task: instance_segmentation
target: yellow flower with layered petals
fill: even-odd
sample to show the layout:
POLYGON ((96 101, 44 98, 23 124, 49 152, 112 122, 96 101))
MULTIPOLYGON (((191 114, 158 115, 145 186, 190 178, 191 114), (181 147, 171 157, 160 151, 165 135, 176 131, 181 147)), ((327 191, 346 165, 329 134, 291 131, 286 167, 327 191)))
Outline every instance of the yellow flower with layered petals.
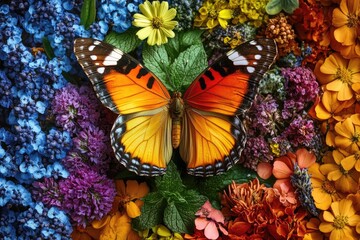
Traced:
POLYGON ((322 216, 324 220, 319 226, 319 230, 324 233, 329 233, 330 235, 329 240, 337 240, 342 239, 353 240, 357 239, 355 231, 355 227, 360 221, 360 215, 357 215, 352 201, 348 199, 342 199, 344 200, 333 202, 331 205, 331 211, 324 211, 322 216))
POLYGON ((212 29, 219 25, 223 28, 226 28, 228 24, 228 19, 229 21, 232 17, 233 10, 227 8, 227 3, 226 5, 225 1, 219 0, 215 1, 215 2, 211 0, 208 0, 204 2, 202 6, 199 10, 199 14, 195 17, 194 22, 194 26, 199 27, 205 27, 209 29, 212 29))
POLYGON ((176 9, 173 8, 169 9, 168 2, 164 2, 154 1, 151 3, 148 0, 138 6, 142 14, 138 13, 134 14, 134 20, 132 24, 137 27, 143 28, 137 32, 137 36, 142 40, 147 39, 147 43, 150 45, 160 45, 168 42, 168 38, 173 38, 176 34, 172 31, 177 24, 177 22, 172 20, 176 17, 176 9))
POLYGON ((360 0, 342 0, 340 4, 340 8, 335 8, 333 12, 332 25, 336 28, 334 31, 334 36, 335 40, 343 45, 347 46, 355 44, 355 42, 358 37, 358 29, 360 29, 360 0))
POLYGON ((316 64, 314 72, 317 78, 321 84, 325 86, 325 89, 334 92, 338 92, 337 99, 340 101, 344 101, 349 100, 354 97, 354 92, 352 89, 352 84, 360 82, 360 58, 356 58, 348 60, 344 58, 338 53, 333 53, 323 62, 320 61, 316 64))
MULTIPOLYGON (((355 117, 348 117, 342 122, 338 122, 335 126, 335 146, 346 151, 351 154, 356 152, 360 150, 360 124, 358 124, 354 118, 355 117)), ((353 115, 351 116, 355 116, 357 115, 353 115)))
POLYGON ((314 200, 315 204, 316 207, 321 210, 327 210, 330 206, 332 202, 340 199, 340 197, 334 186, 333 182, 329 181, 326 177, 320 170, 320 164, 316 163, 311 166, 310 166, 308 170, 310 175, 311 175, 311 184, 313 189, 312 192, 312 196, 314 200))

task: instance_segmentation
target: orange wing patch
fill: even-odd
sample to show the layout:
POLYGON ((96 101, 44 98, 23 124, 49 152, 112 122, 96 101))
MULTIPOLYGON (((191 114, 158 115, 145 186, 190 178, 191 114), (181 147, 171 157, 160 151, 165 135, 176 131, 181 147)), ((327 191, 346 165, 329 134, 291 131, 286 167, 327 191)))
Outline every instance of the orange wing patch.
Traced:
POLYGON ((120 114, 129 114, 158 108, 166 105, 169 103, 170 95, 162 84, 153 76, 147 73, 139 78, 139 74, 142 70, 141 66, 137 66, 130 71, 127 75, 120 73, 115 70, 111 70, 108 74, 104 75, 104 79, 103 83, 109 93, 102 98, 108 98, 109 96, 120 114))
POLYGON ((197 176, 209 176, 218 174, 225 171, 235 164, 239 160, 239 156, 245 144, 246 136, 245 130, 237 117, 232 117, 221 115, 214 113, 205 112, 193 109, 187 109, 186 112, 183 123, 183 127, 182 140, 180 144, 180 154, 183 160, 187 163, 188 173, 197 176))

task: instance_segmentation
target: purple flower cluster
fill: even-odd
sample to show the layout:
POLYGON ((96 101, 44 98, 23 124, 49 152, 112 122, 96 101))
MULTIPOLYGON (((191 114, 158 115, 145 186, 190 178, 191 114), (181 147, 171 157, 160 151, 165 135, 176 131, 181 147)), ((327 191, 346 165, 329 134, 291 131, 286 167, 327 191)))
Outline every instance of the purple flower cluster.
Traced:
POLYGON ((318 83, 315 76, 311 70, 307 68, 301 67, 296 67, 294 68, 283 68, 281 72, 282 75, 285 79, 285 84, 286 98, 284 102, 284 106, 282 112, 282 117, 285 119, 290 119, 300 111, 304 110, 308 105, 310 103, 314 101, 319 92, 319 88, 318 83))
POLYGON ((116 194, 114 181, 110 180, 104 175, 102 175, 89 168, 85 169, 77 170, 70 175, 70 177, 59 182, 59 189, 60 193, 63 198, 63 203, 61 207, 63 209, 71 215, 72 220, 76 222, 79 225, 84 227, 89 223, 96 219, 99 220, 108 213, 111 209, 114 198, 116 194))
POLYGON ((314 139, 318 139, 319 131, 315 126, 315 124, 307 115, 306 109, 311 106, 318 93, 318 84, 313 73, 308 68, 301 67, 284 68, 279 70, 275 68, 265 79, 261 84, 260 94, 256 97, 252 106, 249 110, 245 121, 248 128, 248 138, 243 155, 244 156, 242 160, 246 166, 256 170, 256 167, 259 162, 271 162, 275 157, 285 154, 289 151, 293 151, 299 147, 307 147, 315 152, 319 151, 318 145, 314 139))

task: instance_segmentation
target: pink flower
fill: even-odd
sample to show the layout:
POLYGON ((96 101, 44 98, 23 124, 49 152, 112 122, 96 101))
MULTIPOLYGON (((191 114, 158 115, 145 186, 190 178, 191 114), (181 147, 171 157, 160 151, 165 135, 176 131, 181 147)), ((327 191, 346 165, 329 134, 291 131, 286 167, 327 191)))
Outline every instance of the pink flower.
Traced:
POLYGON ((199 211, 198 209, 198 211, 194 214, 199 217, 195 219, 195 225, 197 230, 204 230, 204 235, 209 239, 216 239, 219 237, 219 233, 218 228, 223 234, 228 235, 228 233, 224 227, 223 227, 225 219, 221 211, 216 209, 212 207, 211 203, 208 201, 206 201, 199 211))

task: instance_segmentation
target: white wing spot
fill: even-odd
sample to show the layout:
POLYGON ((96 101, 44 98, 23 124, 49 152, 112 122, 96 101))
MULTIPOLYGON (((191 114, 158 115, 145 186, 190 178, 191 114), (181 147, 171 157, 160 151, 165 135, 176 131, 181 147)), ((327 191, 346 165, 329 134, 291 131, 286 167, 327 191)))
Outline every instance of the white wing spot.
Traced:
POLYGON ((249 73, 253 73, 255 70, 255 68, 250 66, 249 66, 246 68, 249 73))
POLYGON ((90 45, 88 48, 89 51, 93 51, 95 47, 95 45, 90 45))
POLYGON ((261 55, 259 54, 257 54, 253 57, 257 60, 261 59, 261 55))
POLYGON ((228 53, 228 58, 232 61, 235 66, 244 65, 248 65, 249 63, 247 59, 242 55, 239 54, 239 52, 235 51, 228 53))
POLYGON ((97 56, 96 55, 92 55, 89 57, 93 60, 96 60, 97 58, 97 56))
POLYGON ((101 43, 101 42, 96 40, 96 41, 93 42, 94 45, 100 45, 101 43))
POLYGON ((260 45, 256 45, 256 48, 260 51, 264 50, 262 49, 264 48, 260 45))
POLYGON ((97 72, 101 74, 103 74, 105 70, 105 67, 99 67, 98 69, 97 67, 97 72))
POLYGON ((249 42, 251 46, 252 45, 256 45, 258 43, 254 40, 253 40, 249 42))

